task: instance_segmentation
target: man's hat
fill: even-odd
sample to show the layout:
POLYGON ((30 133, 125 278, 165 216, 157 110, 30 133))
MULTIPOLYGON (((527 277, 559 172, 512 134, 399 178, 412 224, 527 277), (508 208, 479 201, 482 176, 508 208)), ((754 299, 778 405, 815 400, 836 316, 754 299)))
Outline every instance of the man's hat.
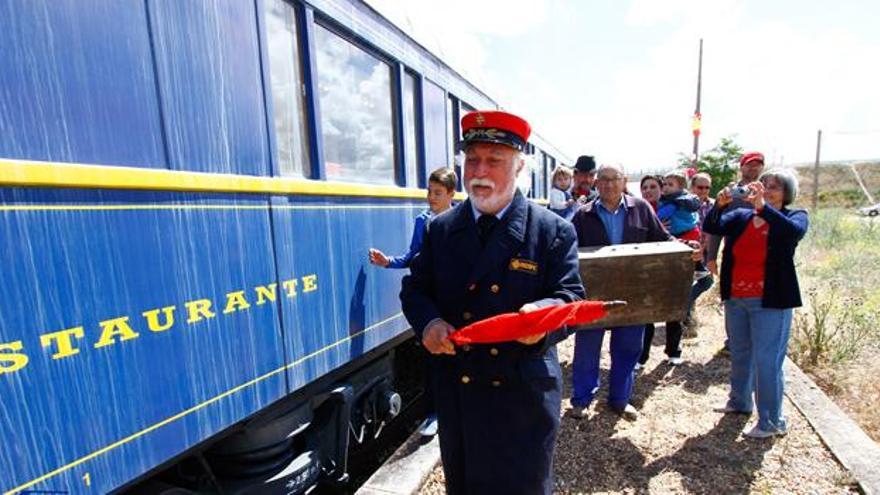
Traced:
POLYGON ((578 157, 574 167, 576 172, 581 172, 586 173, 593 172, 596 168, 596 164, 594 158, 595 157, 583 155, 578 157))
POLYGON ((762 163, 766 162, 763 154, 759 152, 754 151, 746 153, 741 157, 740 162, 740 167, 741 167, 751 162, 755 161, 759 161, 762 163))
POLYGON ((517 115, 501 111, 476 111, 465 114, 461 120, 463 139, 460 146, 463 150, 472 143, 481 142, 495 143, 509 146, 523 152, 531 131, 529 123, 517 115))

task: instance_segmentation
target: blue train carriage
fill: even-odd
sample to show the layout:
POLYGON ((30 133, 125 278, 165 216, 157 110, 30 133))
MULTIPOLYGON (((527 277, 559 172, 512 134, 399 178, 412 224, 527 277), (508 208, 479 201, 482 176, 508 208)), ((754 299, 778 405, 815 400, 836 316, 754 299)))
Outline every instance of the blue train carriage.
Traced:
MULTIPOLYGON (((299 493, 321 481, 345 481, 349 451, 380 437, 384 426, 419 394, 410 364, 415 348, 397 299, 402 271, 374 269, 366 259, 370 245, 393 253, 407 245, 415 216, 424 206, 426 173, 454 161, 458 116, 470 108, 493 108, 498 105, 363 3, 325 0, 307 3, 283 1, 14 0, 0 3, 0 272, 0 493, 203 493, 299 493)), ((546 178, 545 144, 539 173, 546 178)))

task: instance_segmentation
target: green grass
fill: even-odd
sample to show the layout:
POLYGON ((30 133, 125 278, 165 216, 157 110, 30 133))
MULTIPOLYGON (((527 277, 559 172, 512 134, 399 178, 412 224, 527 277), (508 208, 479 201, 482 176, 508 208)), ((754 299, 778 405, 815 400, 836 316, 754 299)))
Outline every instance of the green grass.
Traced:
POLYGON ((792 354, 796 361, 809 367, 833 366, 851 361, 871 346, 877 347, 880 340, 880 332, 877 328, 877 315, 880 310, 880 222, 855 215, 848 210, 828 208, 811 215, 810 229, 798 248, 796 258, 806 307, 799 311, 794 323, 792 354))

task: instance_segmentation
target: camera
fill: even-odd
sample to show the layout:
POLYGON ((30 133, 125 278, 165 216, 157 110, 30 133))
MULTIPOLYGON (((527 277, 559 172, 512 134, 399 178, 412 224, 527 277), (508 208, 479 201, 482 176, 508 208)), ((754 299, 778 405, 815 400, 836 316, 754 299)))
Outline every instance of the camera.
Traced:
POLYGON ((747 186, 742 186, 736 185, 738 186, 729 186, 729 193, 732 198, 747 198, 750 194, 750 190, 747 186))

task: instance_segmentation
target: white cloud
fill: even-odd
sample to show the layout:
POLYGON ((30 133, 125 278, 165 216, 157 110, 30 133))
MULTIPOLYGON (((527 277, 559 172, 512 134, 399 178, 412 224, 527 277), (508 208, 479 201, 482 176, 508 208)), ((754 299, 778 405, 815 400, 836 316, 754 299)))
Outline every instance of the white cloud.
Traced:
MULTIPOLYGON (((674 166, 679 152, 691 152, 690 121, 695 104, 698 40, 704 38, 702 151, 731 134, 745 147, 764 150, 771 162, 802 162, 814 159, 816 129, 824 129, 823 157, 829 159, 880 157, 880 131, 872 134, 846 132, 880 129, 880 43, 873 32, 851 30, 848 25, 809 27, 764 12, 766 5, 752 0, 634 0, 621 15, 612 2, 586 3, 518 0, 510 2, 433 2, 369 0, 374 6, 511 110, 525 114, 542 135, 571 155, 593 153, 602 161, 619 162, 631 169, 674 166), (520 37, 541 45, 529 59, 518 59, 518 53, 495 53, 495 37, 504 37, 506 47, 520 37), (584 38, 584 27, 564 21, 580 13, 588 17, 602 9, 605 24, 592 26, 584 38), (489 56, 508 59, 504 74, 487 70, 489 56), (627 57, 599 57, 596 53, 627 53, 627 57), (539 30, 547 36, 527 36, 539 30)), ((815 15, 822 15, 821 7, 812 6, 815 15)))
POLYGON ((468 0, 426 1, 384 0, 367 0, 368 3, 403 29, 421 44, 439 56, 449 65, 480 87, 484 87, 486 83, 483 78, 484 68, 489 55, 484 41, 484 37, 502 37, 507 38, 520 36, 534 29, 546 21, 547 8, 544 0, 501 0, 474 2, 468 0))

